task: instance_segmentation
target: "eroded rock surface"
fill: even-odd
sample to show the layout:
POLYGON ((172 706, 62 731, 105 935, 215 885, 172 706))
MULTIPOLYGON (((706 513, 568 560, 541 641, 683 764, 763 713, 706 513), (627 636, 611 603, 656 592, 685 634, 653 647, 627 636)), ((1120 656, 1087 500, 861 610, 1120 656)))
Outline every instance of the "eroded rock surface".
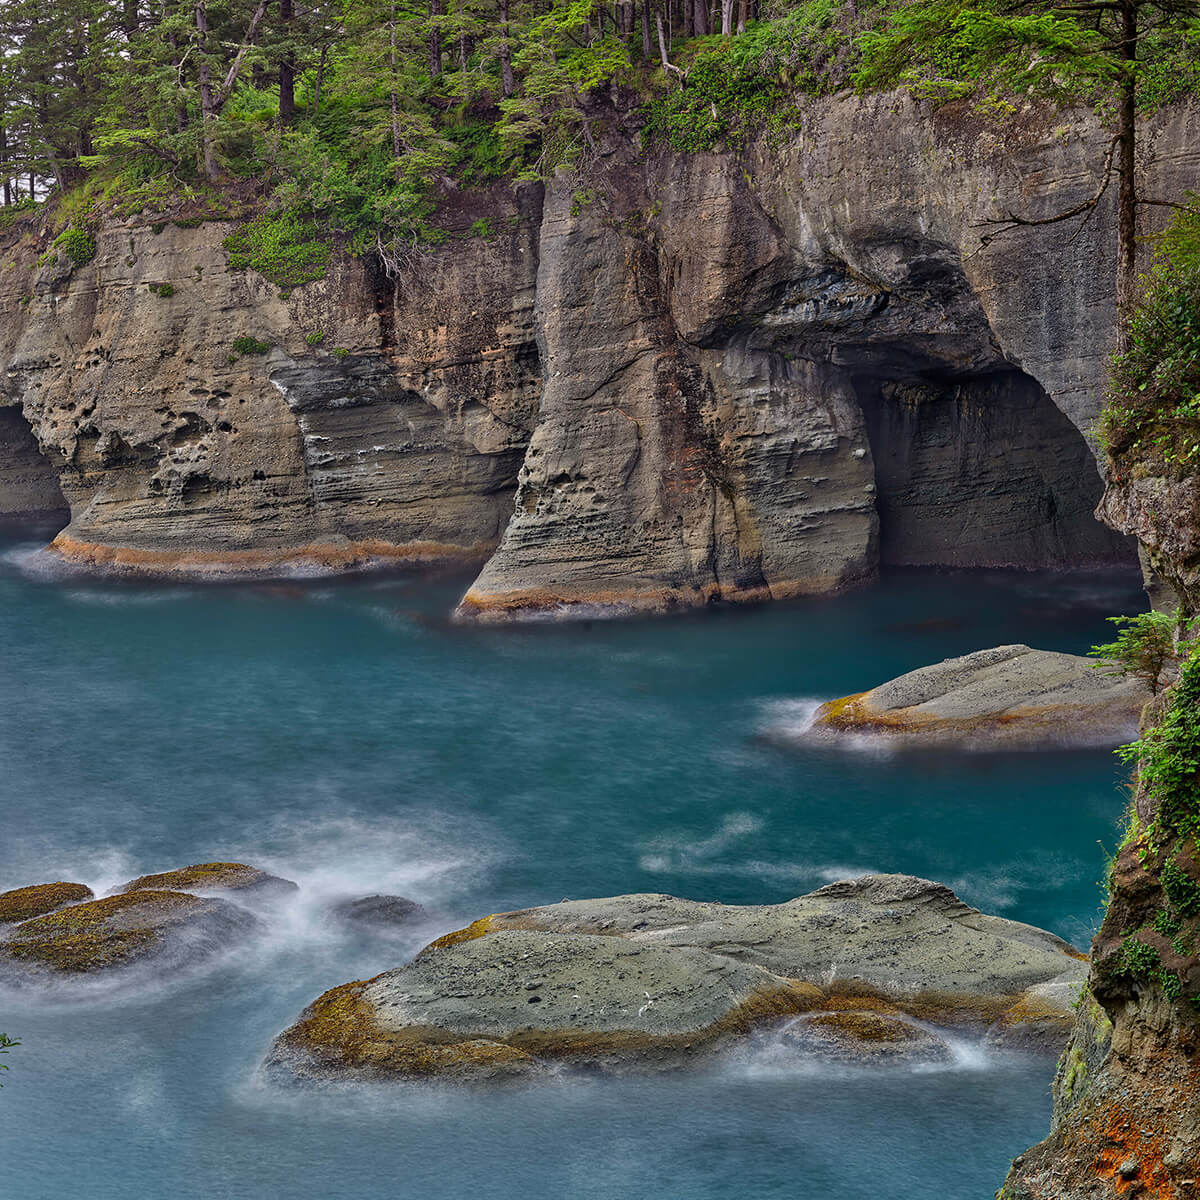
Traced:
POLYGON ((954 742, 977 746, 997 745, 1034 747, 1115 746, 1135 737, 1142 708, 1150 698, 1149 688, 1136 679, 1124 678, 1090 658, 1013 645, 980 651, 919 669, 863 693, 828 702, 816 711, 811 735, 861 734, 920 742, 954 742))
POLYGON ((415 926, 427 920, 430 916, 422 905, 405 897, 393 895, 374 895, 360 898, 341 901, 332 907, 332 913, 338 918, 351 924, 383 929, 396 929, 415 926))
MULTIPOLYGON (((529 1071, 554 1060, 604 1065, 673 1061, 788 1015, 809 1014, 828 1054, 858 1033, 877 1058, 880 1043, 910 1043, 913 1053, 941 1054, 935 1040, 910 1033, 912 1017, 981 1030, 1011 1010, 1031 989, 1052 980, 1079 984, 1087 970, 1081 956, 1059 938, 1028 926, 980 914, 940 885, 904 876, 872 876, 827 887, 779 906, 726 906, 652 894, 570 902, 493 915, 436 940, 409 965, 326 992, 277 1040, 270 1061, 305 1075, 487 1076, 529 1071)), ((1071 1016, 1071 1002, 1064 996, 1060 1024, 1064 1035, 1071 1016)))

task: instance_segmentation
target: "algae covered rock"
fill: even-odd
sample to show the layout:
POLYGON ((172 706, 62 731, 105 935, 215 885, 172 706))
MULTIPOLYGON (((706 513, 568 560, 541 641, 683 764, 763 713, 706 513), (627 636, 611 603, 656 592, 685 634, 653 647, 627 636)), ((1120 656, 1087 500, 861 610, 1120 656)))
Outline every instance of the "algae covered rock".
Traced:
POLYGON ((980 746, 1052 747, 1115 746, 1136 737, 1140 712, 1152 694, 1140 681, 1120 677, 1091 658, 1012 645, 980 651, 919 669, 864 692, 828 702, 817 710, 809 735, 855 734, 917 742, 952 742, 980 746))
MULTIPOLYGON (((1080 982, 1087 971, 1083 956, 1062 940, 1036 928, 979 913, 939 884, 906 876, 865 876, 774 906, 726 906, 651 893, 563 903, 487 916, 435 940, 409 965, 327 992, 278 1038, 268 1061, 303 1076, 444 1076, 464 1078, 528 1072, 555 1061, 593 1066, 666 1064, 804 1013, 788 1036, 796 1047, 821 1057, 855 1056, 866 1061, 936 1059, 948 1053, 936 1035, 916 1026, 913 1019, 984 1030, 1043 984, 1080 982)), ((1039 992, 1040 1003, 1070 1012, 1070 987, 1039 992)))
POLYGON ((90 888, 83 884, 59 881, 51 883, 32 885, 0 893, 0 924, 13 924, 52 912, 65 906, 92 899, 95 895, 90 888))
POLYGON ((5 940, 0 942, 0 973, 16 979, 104 972, 152 959, 170 965, 190 965, 249 935, 259 924, 253 915, 224 900, 161 890, 141 890, 77 904, 21 923, 10 929, 5 940))
POLYGON ((265 898, 290 894, 299 890, 296 884, 249 865, 231 862, 210 862, 171 870, 163 873, 143 875, 114 890, 119 894, 142 890, 173 890, 193 892, 231 892, 265 898))

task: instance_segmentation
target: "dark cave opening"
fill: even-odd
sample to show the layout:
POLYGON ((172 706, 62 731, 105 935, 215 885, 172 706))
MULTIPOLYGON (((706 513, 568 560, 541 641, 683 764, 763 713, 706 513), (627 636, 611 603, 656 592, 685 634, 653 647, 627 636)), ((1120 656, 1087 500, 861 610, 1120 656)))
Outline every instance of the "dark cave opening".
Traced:
POLYGON ((31 427, 18 405, 0 407, 0 529, 10 533, 52 536, 63 528, 70 519, 69 507, 59 485, 56 472, 41 450, 31 427))
POLYGON ((1034 379, 1014 367, 1002 367, 966 377, 931 371, 887 375, 880 373, 856 375, 854 383, 865 417, 875 465, 881 566, 1071 568, 1137 564, 1134 542, 1110 530, 1092 515, 1104 487, 1096 463, 1083 435, 1034 379))

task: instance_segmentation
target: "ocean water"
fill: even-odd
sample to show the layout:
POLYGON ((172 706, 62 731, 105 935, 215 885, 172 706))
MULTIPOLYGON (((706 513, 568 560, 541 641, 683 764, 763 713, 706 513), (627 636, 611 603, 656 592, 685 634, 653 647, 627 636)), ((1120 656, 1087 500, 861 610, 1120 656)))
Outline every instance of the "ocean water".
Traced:
POLYGON ((0 890, 50 879, 78 879, 101 891, 137 874, 213 859, 249 860, 301 883, 301 894, 275 914, 265 939, 194 974, 161 977, 139 992, 104 987, 42 996, 0 994, 0 1029, 21 1040, 0 1083, 0 1196, 36 1200, 375 1198, 797 1198, 983 1200, 999 1185, 1010 1158, 1046 1132, 1052 1061, 961 1045, 953 1063, 920 1070, 817 1067, 766 1035, 697 1069, 650 1076, 568 1078, 498 1091, 403 1085, 301 1090, 263 1079, 257 1067, 272 1037, 325 988, 397 965, 433 936, 492 910, 645 889, 736 903, 776 902, 863 871, 903 871, 944 881, 979 908, 1047 927, 1084 947, 1099 920, 1101 848, 1115 843, 1124 772, 1107 751, 1023 754, 885 753, 800 746, 791 739, 818 700, 856 691, 945 656, 1012 641, 1079 652, 1107 634, 1104 616, 1145 607, 1134 576, 898 573, 849 596, 659 620, 468 630, 445 619, 466 581, 398 576, 208 588, 93 581, 45 574, 26 545, 0 546, 0 890), (331 901, 381 892, 409 895, 431 910, 429 925, 400 935, 348 934, 327 917, 331 901))

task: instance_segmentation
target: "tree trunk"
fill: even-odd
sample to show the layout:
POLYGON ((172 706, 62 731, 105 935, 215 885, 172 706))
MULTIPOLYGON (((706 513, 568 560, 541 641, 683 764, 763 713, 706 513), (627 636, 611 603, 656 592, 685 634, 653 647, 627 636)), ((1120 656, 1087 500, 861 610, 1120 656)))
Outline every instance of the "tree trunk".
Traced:
POLYGON ((1121 83, 1118 111, 1117 156, 1118 183, 1117 244, 1117 281, 1118 350, 1125 350, 1127 341, 1126 323, 1136 301, 1136 212, 1137 206, 1136 183, 1136 79, 1134 68, 1137 52, 1137 13, 1136 0, 1124 0, 1121 10, 1122 33, 1121 54, 1125 71, 1121 83))
POLYGON ((279 116, 281 124, 287 125, 295 119, 295 63, 293 59, 293 48, 291 43, 292 25, 294 14, 293 0, 280 0, 279 12, 281 29, 285 42, 283 56, 279 64, 279 116))
POLYGON ((199 54, 198 72, 201 112, 201 155, 204 174, 211 181, 215 181, 219 175, 212 138, 211 124, 216 119, 215 102, 206 45, 208 30, 207 13, 205 0, 199 0, 195 9, 195 15, 199 54))
POLYGON ((8 156, 7 132, 4 124, 0 123, 0 173, 3 177, 2 189, 3 193, 3 204, 7 206, 12 204, 12 193, 10 179, 7 172, 8 156))
POLYGON ((322 46, 316 74, 314 90, 314 117, 319 116, 320 109, 323 79, 329 47, 327 43, 322 46))
POLYGON ((693 0, 693 35, 697 37, 707 36, 709 30, 708 23, 707 0, 693 0))
POLYGON ((509 0, 499 0, 499 13, 501 28, 500 57, 502 73, 502 85, 503 95, 507 98, 513 96, 515 89, 515 84, 511 60, 511 53, 509 19, 509 0))
POLYGON ((747 22, 749 18, 749 0, 739 0, 737 31, 739 35, 745 33, 747 22))
POLYGON ((651 0, 643 0, 640 9, 641 16, 642 58, 647 61, 651 59, 653 51, 651 35, 649 9, 651 0))
POLYGON ((728 38, 732 33, 732 20, 733 4, 734 0, 721 0, 721 35, 728 38))
POLYGON ((436 78, 442 73, 442 48, 440 27, 435 19, 443 14, 440 0, 430 0, 429 13, 431 21, 429 40, 429 71, 431 80, 436 78))

